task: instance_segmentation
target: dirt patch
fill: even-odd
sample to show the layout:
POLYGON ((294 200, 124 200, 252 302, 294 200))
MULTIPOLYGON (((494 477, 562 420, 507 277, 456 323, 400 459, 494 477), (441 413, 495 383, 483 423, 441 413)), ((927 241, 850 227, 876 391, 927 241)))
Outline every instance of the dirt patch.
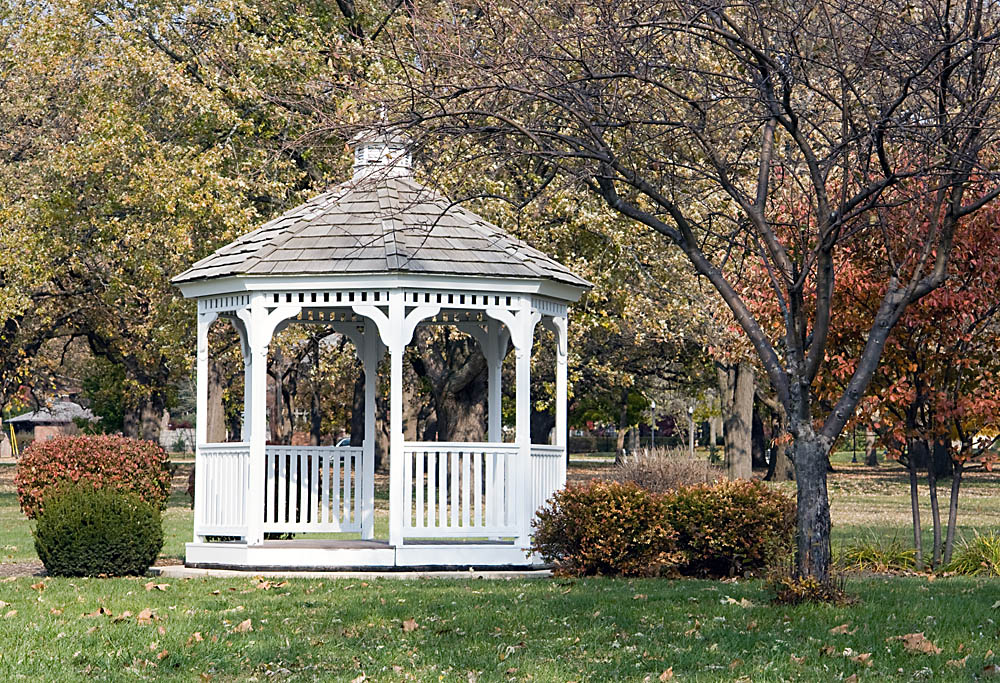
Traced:
POLYGON ((45 574, 44 567, 40 560, 29 560, 20 562, 0 563, 0 578, 9 578, 24 577, 41 576, 45 574))

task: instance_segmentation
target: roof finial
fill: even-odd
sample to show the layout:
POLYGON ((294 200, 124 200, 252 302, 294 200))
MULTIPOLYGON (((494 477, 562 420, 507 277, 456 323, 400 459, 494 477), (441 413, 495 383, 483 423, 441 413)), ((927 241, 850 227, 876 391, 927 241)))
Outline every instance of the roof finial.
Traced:
POLYGON ((409 140, 389 129, 368 129, 357 134, 351 141, 354 153, 353 178, 358 179, 371 176, 377 173, 382 177, 399 177, 412 175, 412 159, 408 148, 409 140))

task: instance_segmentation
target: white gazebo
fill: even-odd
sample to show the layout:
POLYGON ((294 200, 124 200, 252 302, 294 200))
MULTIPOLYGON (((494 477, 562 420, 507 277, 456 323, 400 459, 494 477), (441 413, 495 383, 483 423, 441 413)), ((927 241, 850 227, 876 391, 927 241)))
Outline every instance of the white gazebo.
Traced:
POLYGON ((265 569, 526 566, 538 561, 528 554, 533 513, 566 479, 567 308, 590 284, 543 254, 415 182, 406 146, 398 139, 374 134, 356 140, 353 178, 225 246, 173 280, 186 297, 197 299, 197 439, 194 538, 185 551, 187 565, 265 569), (274 334, 289 324, 322 325, 352 340, 363 365, 365 381, 365 433, 362 447, 310 447, 267 444, 266 405, 268 348, 274 334), (476 338, 488 364, 488 441, 476 443, 405 442, 403 422, 403 355, 418 325, 451 324, 476 338), (245 407, 241 443, 206 443, 208 331, 219 317, 230 321, 240 336, 245 364, 245 407), (530 361, 535 329, 540 322, 556 337, 556 424, 553 444, 532 444, 530 430, 530 361), (389 528, 387 538, 376 539, 374 493, 376 383, 378 365, 388 351, 390 362, 389 528), (501 365, 511 343, 516 353, 516 426, 514 442, 503 441, 501 418, 501 365), (294 540, 269 540, 266 535, 290 535, 294 540))

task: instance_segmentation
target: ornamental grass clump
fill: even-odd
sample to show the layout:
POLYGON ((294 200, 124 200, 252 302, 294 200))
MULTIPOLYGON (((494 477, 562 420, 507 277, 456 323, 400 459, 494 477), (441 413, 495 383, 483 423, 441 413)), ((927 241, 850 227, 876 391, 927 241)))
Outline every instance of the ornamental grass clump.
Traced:
POLYGON ((158 444, 114 435, 62 436, 48 441, 32 443, 18 462, 15 481, 21 508, 29 518, 35 518, 53 489, 63 483, 85 482, 96 488, 106 488, 133 493, 157 510, 165 509, 169 493, 170 479, 167 454, 158 444))
POLYGON ((661 493, 672 491, 684 486, 714 482, 721 477, 721 469, 712 465, 705 459, 690 456, 687 451, 659 449, 641 451, 624 458, 614 469, 613 478, 618 481, 632 482, 650 491, 661 493))
POLYGON ((96 488, 89 482, 61 484, 51 491, 37 517, 34 535, 36 552, 51 576, 120 576, 144 574, 155 560, 164 544, 160 511, 143 500, 138 494, 107 488, 96 488))
POLYGON ((572 485, 555 493, 546 507, 541 509, 533 523, 535 531, 532 548, 561 575, 598 575, 655 576, 675 564, 674 541, 677 536, 665 519, 662 497, 631 483, 593 481, 583 486, 572 485))
POLYGON ((992 531, 984 534, 978 534, 971 540, 964 543, 958 550, 953 560, 944 567, 944 571, 965 575, 989 576, 994 577, 1000 576, 1000 534, 992 531))

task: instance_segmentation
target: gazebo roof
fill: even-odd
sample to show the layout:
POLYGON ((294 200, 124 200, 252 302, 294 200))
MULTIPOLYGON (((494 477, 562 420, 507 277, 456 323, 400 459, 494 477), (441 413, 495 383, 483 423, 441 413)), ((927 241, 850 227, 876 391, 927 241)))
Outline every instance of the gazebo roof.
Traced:
POLYGON ((241 277, 394 274, 433 275, 548 280, 585 289, 591 285, 557 262, 480 217, 416 182, 408 172, 400 173, 356 173, 355 178, 313 198, 216 251, 172 280, 178 284, 227 277, 241 277))

